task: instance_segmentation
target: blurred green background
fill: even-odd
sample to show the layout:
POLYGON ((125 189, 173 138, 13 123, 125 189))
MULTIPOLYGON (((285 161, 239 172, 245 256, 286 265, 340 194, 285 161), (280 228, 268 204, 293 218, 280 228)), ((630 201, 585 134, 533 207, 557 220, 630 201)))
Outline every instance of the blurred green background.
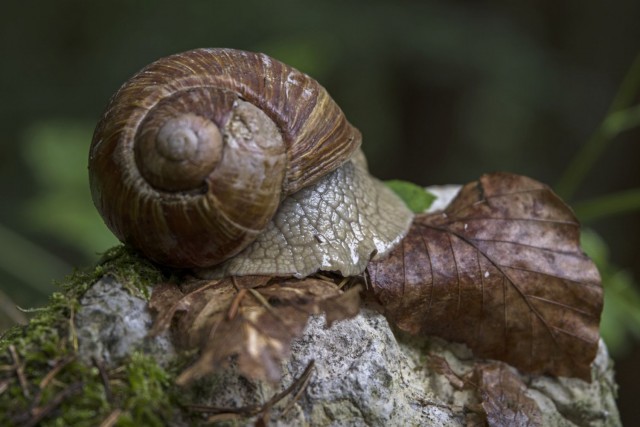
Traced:
POLYGON ((607 296, 602 330, 616 360, 620 390, 620 407, 625 424, 632 425, 640 421, 640 408, 635 401, 640 389, 640 301, 636 284, 640 274, 640 172, 640 58, 640 3, 636 0, 590 1, 521 0, 379 1, 188 1, 94 2, 75 0, 3 2, 0 84, 0 330, 29 316, 18 309, 43 305, 55 287, 52 281, 95 261, 100 253, 115 243, 91 205, 85 168, 92 131, 111 94, 133 73, 158 57, 197 47, 231 47, 265 52, 314 76, 327 88, 351 120, 364 134, 364 147, 373 174, 384 179, 400 178, 424 185, 468 182, 489 171, 505 170, 527 175, 552 185, 571 203, 588 229, 582 242, 602 270, 607 296))

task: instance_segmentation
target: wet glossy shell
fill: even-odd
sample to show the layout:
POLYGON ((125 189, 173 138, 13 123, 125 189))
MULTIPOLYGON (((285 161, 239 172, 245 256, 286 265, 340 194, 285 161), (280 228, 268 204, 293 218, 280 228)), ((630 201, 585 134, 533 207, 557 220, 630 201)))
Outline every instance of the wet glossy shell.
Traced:
POLYGON ((96 129, 90 151, 89 168, 93 200, 108 226, 120 240, 130 244, 157 262, 176 267, 200 267, 214 265, 236 254, 254 240, 273 216, 283 198, 316 181, 345 162, 360 145, 360 133, 346 121, 340 109, 319 84, 308 76, 265 55, 227 49, 199 49, 161 59, 145 68, 126 82, 114 96, 96 129))

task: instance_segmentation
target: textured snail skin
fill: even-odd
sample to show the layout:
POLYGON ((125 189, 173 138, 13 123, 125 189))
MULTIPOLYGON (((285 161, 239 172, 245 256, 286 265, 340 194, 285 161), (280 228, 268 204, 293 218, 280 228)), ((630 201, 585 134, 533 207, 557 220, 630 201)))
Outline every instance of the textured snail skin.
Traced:
POLYGON ((198 49, 158 60, 142 70, 125 83, 111 100, 94 134, 89 157, 90 184, 94 203, 108 226, 120 240, 131 245, 156 262, 175 267, 201 267, 214 265, 236 254, 255 240, 271 220, 283 199, 320 179, 346 162, 358 148, 361 140, 360 133, 348 123, 340 109, 319 84, 308 76, 265 55, 226 49, 198 49))
POLYGON ((389 188, 369 174, 363 153, 359 150, 351 160, 313 184, 284 199, 274 218, 252 244, 237 255, 212 270, 198 271, 199 275, 208 278, 216 278, 232 275, 272 275, 304 277, 319 270, 338 272, 345 277, 361 274, 372 258, 384 256, 406 235, 414 215, 399 198, 389 188))

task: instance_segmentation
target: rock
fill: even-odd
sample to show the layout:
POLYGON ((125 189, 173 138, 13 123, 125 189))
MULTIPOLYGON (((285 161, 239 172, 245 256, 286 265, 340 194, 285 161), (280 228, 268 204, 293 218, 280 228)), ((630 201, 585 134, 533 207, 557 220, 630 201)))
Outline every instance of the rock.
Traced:
MULTIPOLYGON (((477 361, 465 345, 446 342, 436 338, 417 340, 400 335, 397 339, 385 318, 374 310, 365 308, 355 318, 338 322, 327 330, 322 316, 312 317, 302 337, 293 342, 290 360, 283 363, 283 376, 280 384, 275 385, 247 380, 237 375, 233 369, 227 369, 207 380, 198 382, 198 404, 229 408, 263 404, 296 380, 313 360, 315 364, 309 383, 299 399, 294 401, 290 395, 273 407, 270 413, 272 425, 345 426, 383 426, 396 425, 463 426, 480 403, 477 391, 472 388, 459 386, 461 382, 427 367, 427 355, 443 358, 459 379, 472 372, 477 361)), ((146 337, 151 324, 151 317, 143 299, 133 296, 111 278, 105 276, 82 298, 82 307, 77 316, 79 351, 85 361, 97 356, 111 362, 139 350, 155 355, 162 364, 176 356, 166 336, 152 339, 146 337)), ((525 395, 533 400, 540 410, 542 425, 565 426, 619 426, 620 422, 614 399, 616 391, 612 365, 602 341, 592 368, 594 381, 589 383, 576 379, 521 375, 527 387, 525 395)), ((249 419, 246 424, 251 426, 256 419, 249 419)))
POLYGON ((426 187, 425 190, 435 196, 436 198, 425 212, 426 213, 430 213, 441 210, 445 209, 455 197, 459 192, 462 187, 461 185, 455 185, 448 185, 432 186, 426 187))
POLYGON ((93 357, 108 365, 115 363, 137 350, 156 355, 159 363, 164 364, 176 355, 167 333, 154 338, 147 337, 153 321, 145 300, 133 295, 111 276, 104 276, 87 291, 80 301, 81 306, 75 318, 78 338, 78 353, 84 362, 91 363, 93 357))
POLYGON ((320 316, 311 320, 302 338, 296 341, 292 347, 292 357, 285 368, 289 376, 299 375, 311 359, 315 360, 315 373, 300 404, 311 425, 389 425, 390 420, 399 425, 450 425, 456 419, 453 413, 438 406, 428 404, 438 399, 425 385, 425 378, 417 373, 415 363, 403 351, 396 340, 385 318, 376 312, 365 309, 355 318, 340 322, 329 329, 324 328, 324 321, 320 316))
MULTIPOLYGON (((596 358, 592 365, 592 375, 593 381, 590 385, 578 379, 568 378, 556 378, 544 376, 532 377, 529 385, 530 389, 530 394, 538 403, 540 407, 549 407, 559 414, 568 422, 566 425, 589 426, 599 426, 620 425, 619 416, 615 400, 617 393, 617 387, 614 381, 613 363, 610 359, 604 342, 600 340, 598 351, 596 358)), ((552 425, 547 422, 545 425, 552 425)))

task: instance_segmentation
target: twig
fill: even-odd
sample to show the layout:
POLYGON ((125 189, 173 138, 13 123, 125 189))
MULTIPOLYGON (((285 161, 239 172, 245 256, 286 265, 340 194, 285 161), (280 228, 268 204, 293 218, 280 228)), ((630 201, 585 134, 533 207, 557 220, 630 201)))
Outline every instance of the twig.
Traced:
POLYGON ((222 318, 218 318, 213 326, 212 326, 207 335, 207 339, 208 341, 212 341, 217 332, 218 328, 219 328, 223 321, 223 319, 222 318))
POLYGON ((8 378, 1 381, 0 382, 0 395, 6 390, 13 379, 14 378, 8 378))
POLYGON ((301 375, 295 380, 286 389, 272 397, 267 403, 268 405, 272 406, 274 405, 292 392, 298 386, 306 381, 315 365, 315 361, 311 360, 301 375))
POLYGON ((59 406, 68 398, 81 392, 85 383, 81 381, 70 385, 55 396, 48 404, 43 407, 34 409, 32 413, 33 415, 29 420, 22 425, 25 427, 34 427, 43 419, 56 409, 59 406))
POLYGON ((188 404, 184 407, 190 411, 204 413, 209 413, 213 414, 212 416, 240 415, 246 417, 255 415, 259 413, 263 405, 249 405, 237 408, 220 407, 205 405, 188 404))
POLYGON ((256 300, 265 307, 266 310, 287 327, 288 324, 285 319, 283 319, 280 315, 266 299, 264 296, 254 289, 249 289, 249 291, 256 300))
POLYGON ((314 366, 314 360, 311 360, 303 372, 302 375, 292 382, 289 387, 274 396, 264 404, 261 411, 262 415, 262 419, 265 424, 268 422, 270 412, 272 407, 287 396, 291 394, 298 387, 298 392, 294 396, 291 402, 287 405, 283 411, 283 416, 290 409, 300 396, 308 384, 312 370, 314 366))
MULTIPOLYGON (((295 335, 294 330, 292 324, 285 319, 266 299, 264 296, 254 289, 249 289, 249 291, 256 299, 259 303, 263 305, 268 312, 277 320, 288 333, 295 335)), ((246 321, 256 329, 260 331, 262 327, 249 319, 246 321)), ((299 311, 305 311, 301 306, 293 305, 290 307, 299 311)))
POLYGON ((15 370, 15 366, 12 364, 10 365, 0 365, 0 372, 6 372, 13 371, 15 370))
POLYGON ((59 359, 56 364, 45 376, 40 382, 37 390, 35 395, 30 403, 29 409, 30 413, 34 413, 41 401, 44 390, 60 371, 62 369, 70 363, 75 357, 71 356, 63 359, 59 359))
POLYGON ((74 318, 75 308, 73 304, 72 303, 70 307, 69 326, 69 336, 70 336, 74 353, 77 353, 78 349, 78 339, 75 324, 74 318))
POLYGON ((118 420, 123 410, 119 409, 115 409, 104 420, 100 423, 99 427, 112 427, 118 420))
POLYGON ((293 406, 300 398, 306 389, 310 381, 311 377, 312 368, 314 367, 314 360, 312 359, 305 369, 305 370, 299 379, 301 382, 300 386, 298 390, 291 400, 285 407, 282 412, 282 416, 284 416, 290 411, 293 406))
POLYGON ((312 370, 315 362, 311 360, 301 375, 297 378, 284 390, 276 394, 262 405, 249 405, 237 408, 228 408, 203 405, 185 405, 187 409, 195 412, 208 413, 212 414, 206 421, 211 422, 234 420, 240 417, 250 417, 262 414, 262 418, 278 403, 287 396, 293 393, 294 390, 298 389, 291 402, 284 409, 283 415, 287 412, 294 403, 298 400, 309 383, 312 370))
POLYGON ((61 370, 74 360, 75 356, 71 355, 58 361, 54 368, 50 370, 40 382, 39 385, 40 390, 43 390, 49 383, 59 372, 61 370))
POLYGON ((28 389, 28 385, 26 379, 24 375, 24 368, 20 362, 20 360, 14 345, 12 343, 8 348, 14 365, 16 374, 18 378, 24 397, 28 399, 30 396, 28 389))
POLYGON ((239 290, 237 294, 234 298, 230 306, 227 316, 228 320, 233 320, 237 314, 238 309, 241 302, 247 292, 247 288, 243 288, 239 290))
POLYGON ((207 422, 213 424, 218 422, 233 421, 241 419, 243 417, 248 417, 249 415, 245 416, 238 413, 224 412, 226 413, 221 413, 209 416, 207 419, 207 422))
POLYGON ((316 273, 314 276, 319 279, 322 280, 329 282, 333 282, 335 281, 331 278, 327 276, 320 273, 316 273))
POLYGON ((365 290, 369 290, 370 289, 369 284, 370 286, 370 275, 367 269, 366 271, 362 273, 362 276, 364 284, 365 290))
POLYGON ((337 285, 338 287, 338 289, 342 289, 350 280, 350 278, 348 277, 346 277, 341 280, 341 282, 337 285))
POLYGON ((92 357, 92 361, 94 365, 98 369, 103 386, 105 393, 105 397, 107 401, 111 404, 113 403, 113 396, 110 384, 109 379, 108 373, 107 373, 103 363, 95 357, 92 357))

